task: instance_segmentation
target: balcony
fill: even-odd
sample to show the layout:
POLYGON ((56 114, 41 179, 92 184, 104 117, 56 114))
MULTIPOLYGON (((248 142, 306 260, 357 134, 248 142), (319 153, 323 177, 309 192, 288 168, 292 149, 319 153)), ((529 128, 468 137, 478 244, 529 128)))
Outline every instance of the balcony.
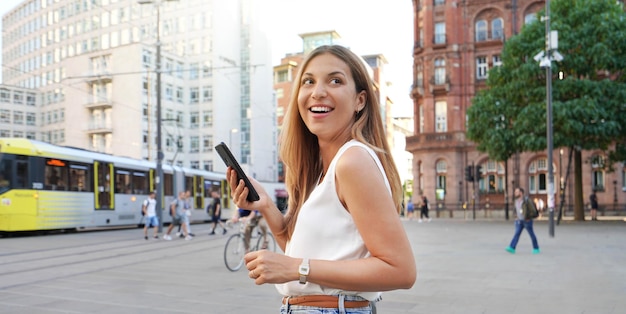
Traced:
POLYGON ((113 104, 113 102, 110 98, 104 97, 91 97, 84 106, 85 106, 86 109, 101 109, 112 108, 113 104))
POLYGON ((91 135, 96 134, 104 134, 113 133, 113 129, 112 124, 111 122, 101 121, 91 121, 88 126, 87 133, 91 135))
POLYGON ((87 83, 91 84, 104 83, 111 82, 113 78, 113 75, 108 71, 95 71, 87 74, 85 80, 87 83))

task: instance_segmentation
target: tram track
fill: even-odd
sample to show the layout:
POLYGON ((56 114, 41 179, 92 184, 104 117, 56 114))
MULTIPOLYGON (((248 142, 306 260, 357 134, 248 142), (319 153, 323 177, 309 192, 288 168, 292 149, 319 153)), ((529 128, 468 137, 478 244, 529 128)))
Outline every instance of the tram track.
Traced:
MULTIPOLYGON (((219 246, 224 245, 225 238, 221 237, 212 238, 206 237, 186 241, 177 239, 172 241, 152 240, 144 241, 141 230, 133 230, 132 236, 127 231, 121 231, 122 235, 118 232, 105 240, 98 236, 91 242, 86 242, 83 237, 76 245, 64 245, 56 247, 29 250, 0 254, 0 290, 18 286, 62 278, 75 276, 92 272, 129 266, 137 263, 147 265, 151 261, 158 260, 166 263, 176 261, 176 257, 187 256, 219 246)), ((80 236, 78 233, 64 236, 80 236)))

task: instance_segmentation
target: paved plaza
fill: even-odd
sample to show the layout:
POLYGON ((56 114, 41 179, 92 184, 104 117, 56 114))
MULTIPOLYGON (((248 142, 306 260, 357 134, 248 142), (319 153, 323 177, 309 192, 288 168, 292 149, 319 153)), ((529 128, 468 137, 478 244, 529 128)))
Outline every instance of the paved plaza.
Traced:
MULTIPOLYGON (((566 221, 555 227, 555 237, 549 237, 548 221, 537 221, 535 227, 542 253, 532 256, 530 239, 525 232, 522 236, 515 256, 504 251, 514 232, 513 221, 448 219, 440 218, 431 222, 403 221, 417 260, 418 280, 412 289, 384 293, 377 312, 384 314, 403 313, 592 313, 609 314, 626 313, 626 223, 620 220, 581 223, 566 221)), ((228 236, 208 236, 209 224, 197 224, 191 226, 197 237, 190 241, 143 240, 142 229, 133 229, 0 238, 0 313, 278 313, 280 297, 272 285, 256 286, 247 276, 247 271, 229 272, 224 266, 223 249, 228 236)))

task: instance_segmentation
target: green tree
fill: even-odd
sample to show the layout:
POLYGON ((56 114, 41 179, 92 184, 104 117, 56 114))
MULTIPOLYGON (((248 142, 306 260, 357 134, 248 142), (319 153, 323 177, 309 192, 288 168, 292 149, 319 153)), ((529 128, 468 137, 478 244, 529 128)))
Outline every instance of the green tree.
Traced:
MULTIPOLYGON (((575 220, 584 220, 582 185, 582 150, 602 150, 610 157, 607 167, 616 161, 626 160, 626 48, 626 16, 623 6, 613 0, 553 0, 551 4, 551 28, 559 32, 559 52, 564 56, 564 60, 552 63, 553 131, 554 147, 569 147, 574 149, 575 189, 575 220)), ((545 150, 547 146, 546 127, 546 72, 532 57, 545 49, 545 25, 539 17, 535 22, 525 25, 519 34, 509 39, 505 44, 502 54, 503 65, 492 69, 487 80, 487 89, 478 92, 468 112, 469 125, 467 132, 468 138, 475 142, 478 150, 488 153, 491 159, 505 161, 517 152, 545 150)), ((544 16, 543 10, 537 15, 544 16)))

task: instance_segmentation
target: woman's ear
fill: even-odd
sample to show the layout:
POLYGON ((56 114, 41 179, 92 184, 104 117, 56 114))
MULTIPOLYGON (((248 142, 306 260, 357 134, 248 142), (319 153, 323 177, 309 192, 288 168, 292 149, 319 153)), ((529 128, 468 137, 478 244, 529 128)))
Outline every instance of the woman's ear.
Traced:
POLYGON ((366 91, 363 90, 358 94, 357 99, 356 113, 358 114, 359 113, 364 109, 366 102, 367 98, 367 94, 366 91))

